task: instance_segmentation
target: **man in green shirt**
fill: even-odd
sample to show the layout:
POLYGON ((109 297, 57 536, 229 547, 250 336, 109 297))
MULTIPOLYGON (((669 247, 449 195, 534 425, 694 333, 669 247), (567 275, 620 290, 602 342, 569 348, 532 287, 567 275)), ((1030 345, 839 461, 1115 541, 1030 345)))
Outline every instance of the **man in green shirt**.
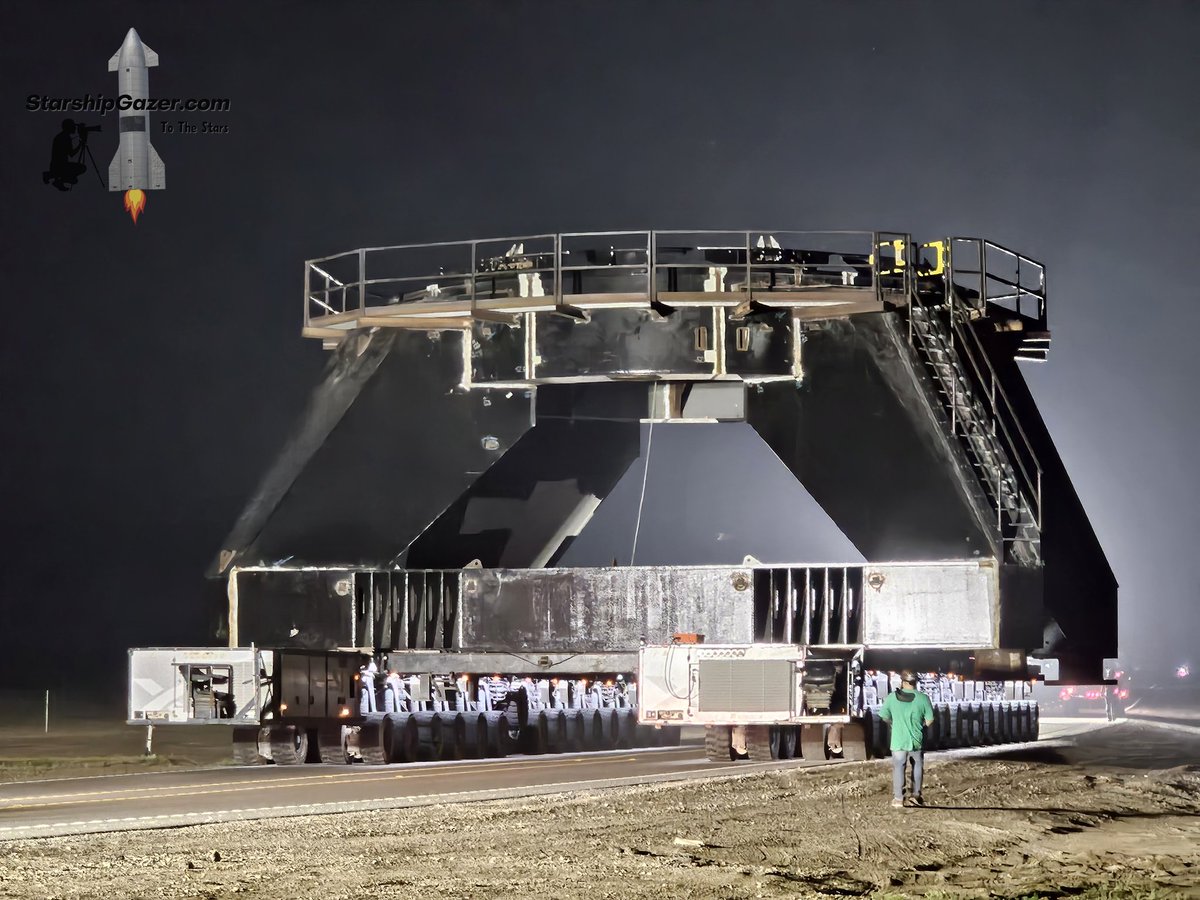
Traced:
POLYGON ((911 801, 915 806, 923 805, 922 793, 923 759, 923 726, 932 725, 934 713, 932 705, 927 695, 916 690, 916 677, 911 671, 903 671, 901 675, 902 686, 891 693, 885 700, 880 711, 880 718, 891 725, 890 747, 893 761, 893 807, 904 807, 904 791, 907 763, 911 759, 913 766, 913 781, 911 801))

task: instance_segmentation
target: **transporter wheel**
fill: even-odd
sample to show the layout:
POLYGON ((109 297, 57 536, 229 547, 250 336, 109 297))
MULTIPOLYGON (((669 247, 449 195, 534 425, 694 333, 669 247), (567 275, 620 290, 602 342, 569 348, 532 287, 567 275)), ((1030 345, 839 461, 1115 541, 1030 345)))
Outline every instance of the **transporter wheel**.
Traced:
POLYGON ((996 714, 995 725, 998 741, 1000 743, 1008 743, 1011 739, 1011 732, 1010 709, 1009 705, 1004 702, 996 703, 996 714))
POLYGON ((411 714, 417 725, 419 745, 419 758, 425 760, 437 760, 442 758, 443 748, 443 726, 442 719, 436 713, 424 711, 411 714))
POLYGON ((979 746, 983 744, 982 731, 982 707, 977 703, 972 703, 968 706, 963 708, 962 712, 966 717, 966 732, 969 746, 979 746))
POLYGON ((385 736, 387 732, 387 724, 385 720, 380 720, 365 723, 359 727, 358 742, 359 754, 363 762, 368 765, 384 765, 387 761, 387 753, 385 747, 385 736))
POLYGON ((388 763, 405 763, 417 760, 419 753, 419 741, 417 725, 411 715, 400 713, 385 716, 383 731, 385 758, 388 763))
POLYGON ((632 748, 636 744, 637 715, 635 710, 628 708, 621 708, 614 711, 618 721, 618 730, 616 744, 617 748, 626 749, 632 748))
POLYGON ((319 728, 317 732, 317 743, 320 761, 326 764, 347 764, 351 761, 346 748, 342 725, 337 724, 331 724, 319 728))
POLYGON ((798 739, 797 727, 788 725, 779 727, 779 759, 791 759, 797 757, 798 739))
POLYGON ((442 722, 442 739, 443 737, 441 760, 462 760, 466 753, 466 722, 463 714, 456 712, 446 712, 440 714, 442 722))
POLYGON ((778 726, 758 725, 754 726, 746 726, 745 733, 747 759, 753 761, 771 761, 779 758, 780 738, 780 730, 778 726))
POLYGON ((581 751, 587 749, 587 741, 585 731, 585 721, 583 711, 576 709, 566 709, 563 714, 566 725, 566 747, 569 752, 581 751))
POLYGON ((935 724, 938 730, 938 749, 951 749, 954 745, 954 734, 951 719, 951 709, 949 705, 939 704, 935 712, 935 724))
POLYGON ((960 710, 958 706, 952 704, 947 709, 949 744, 950 748, 956 748, 965 746, 966 742, 962 733, 962 721, 960 715, 960 710))
POLYGON ((811 761, 825 760, 829 758, 828 749, 825 738, 825 725, 810 723, 801 725, 800 740, 802 758, 811 761))
POLYGON ((487 727, 487 752, 489 756, 501 758, 508 756, 512 749, 511 724, 504 712, 485 712, 487 727))
POLYGON ((234 763, 238 765, 263 765, 271 761, 258 753, 258 748, 260 728, 256 726, 250 727, 234 727, 232 738, 232 751, 234 763))
POLYGON ((859 721, 853 721, 842 725, 842 746, 841 759, 849 761, 858 761, 865 760, 869 757, 868 740, 868 731, 863 722, 859 721))
POLYGON ((597 711, 600 716, 602 724, 602 741, 595 749, 600 750, 612 749, 618 746, 622 723, 616 709, 606 708, 597 711))
POLYGON ((518 743, 519 752, 529 755, 536 755, 545 754, 548 749, 548 727, 545 711, 536 711, 528 714, 528 724, 520 730, 520 735, 518 743))
POLYGON ((469 712, 462 714, 464 725, 463 758, 478 759, 486 757, 488 753, 488 726, 486 716, 481 712, 469 712))
POLYGON ((546 748, 548 752, 555 753, 565 752, 568 744, 567 733, 567 721, 564 712, 559 709, 542 710, 546 748))
POLYGON ((583 727, 584 750, 591 751, 605 749, 605 732, 603 718, 600 711, 595 709, 585 709, 581 711, 583 727))
POLYGON ((1029 741, 1036 741, 1040 739, 1039 710, 1039 706, 1035 701, 1030 708, 1030 716, 1029 741))
POLYGON ((872 755, 877 758, 887 758, 890 754, 890 733, 888 724, 881 719, 876 711, 872 711, 864 716, 864 722, 868 730, 872 755))
POLYGON ((736 758, 732 746, 732 735, 730 726, 705 726, 705 755, 707 760, 717 762, 730 762, 736 758))
POLYGON ((277 765, 297 765, 305 763, 308 753, 308 734, 306 729, 292 725, 283 725, 272 728, 270 734, 270 742, 272 757, 277 765))

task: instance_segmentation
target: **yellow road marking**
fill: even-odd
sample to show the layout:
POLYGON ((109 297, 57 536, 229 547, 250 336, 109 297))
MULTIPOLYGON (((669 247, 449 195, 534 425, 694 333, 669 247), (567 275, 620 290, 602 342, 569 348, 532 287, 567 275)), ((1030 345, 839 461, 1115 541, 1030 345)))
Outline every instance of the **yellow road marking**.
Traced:
MULTIPOLYGON (((121 796, 97 796, 108 792, 91 792, 73 795, 50 795, 46 798, 35 798, 42 801, 0 806, 1 812, 83 804, 118 802, 125 800, 150 800, 163 798, 232 793, 248 786, 252 790, 268 790, 298 786, 318 786, 304 783, 336 779, 341 784, 384 781, 389 779, 404 780, 432 777, 458 769, 450 767, 438 767, 410 773, 381 772, 377 774, 352 777, 338 775, 308 776, 283 779, 258 779, 246 782, 219 782, 208 785, 198 785, 193 788, 160 792, 153 788, 126 789, 121 796), (151 792, 139 797, 127 796, 130 792, 151 792), (77 800, 80 796, 91 799, 77 800)), ((536 763, 539 769, 578 765, 630 762, 638 760, 637 755, 628 757, 578 758, 553 762, 549 761, 536 763)), ((482 764, 468 768, 471 773, 513 768, 511 764, 488 765, 482 764)))

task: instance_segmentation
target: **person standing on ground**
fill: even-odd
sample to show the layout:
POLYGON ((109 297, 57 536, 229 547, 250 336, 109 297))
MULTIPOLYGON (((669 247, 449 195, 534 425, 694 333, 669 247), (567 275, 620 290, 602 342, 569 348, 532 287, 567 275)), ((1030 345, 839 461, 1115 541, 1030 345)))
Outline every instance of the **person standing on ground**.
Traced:
POLYGON ((904 791, 908 761, 912 761, 913 779, 910 801, 912 805, 923 806, 922 789, 923 767, 923 726, 932 725, 934 719, 933 708, 928 696, 916 689, 916 676, 911 671, 903 671, 901 675, 901 687, 892 692, 885 700, 880 711, 880 718, 891 725, 890 746, 893 764, 893 807, 905 806, 904 791))

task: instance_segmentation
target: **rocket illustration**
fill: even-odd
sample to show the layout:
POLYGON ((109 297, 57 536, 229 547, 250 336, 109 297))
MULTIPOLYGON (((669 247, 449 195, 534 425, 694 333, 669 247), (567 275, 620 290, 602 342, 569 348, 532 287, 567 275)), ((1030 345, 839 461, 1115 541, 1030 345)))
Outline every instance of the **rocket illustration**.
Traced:
POLYGON ((146 107, 149 97, 147 68, 159 65, 158 54, 143 43, 135 29, 130 28, 121 47, 108 61, 108 70, 118 72, 119 94, 130 99, 124 102, 129 107, 119 111, 119 147, 109 166, 109 191, 125 191, 125 206, 135 223, 145 204, 145 190, 165 189, 165 166, 150 141, 150 125, 146 107))

